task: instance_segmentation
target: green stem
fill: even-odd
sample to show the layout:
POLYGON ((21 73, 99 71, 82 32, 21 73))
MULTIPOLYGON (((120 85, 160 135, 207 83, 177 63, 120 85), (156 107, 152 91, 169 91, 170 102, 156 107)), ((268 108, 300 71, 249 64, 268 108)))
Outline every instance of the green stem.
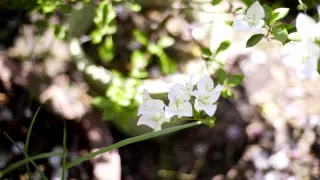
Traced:
POLYGON ((29 178, 30 179, 32 179, 31 176, 30 170, 29 163, 28 148, 31 134, 33 126, 35 122, 35 120, 38 114, 41 107, 42 106, 39 106, 34 116, 33 117, 33 118, 29 127, 27 136, 26 140, 25 151, 26 157, 25 155, 26 167, 29 178))
POLYGON ((63 120, 64 124, 63 139, 63 151, 64 149, 63 154, 63 160, 62 164, 63 168, 62 175, 61 179, 64 180, 65 178, 65 173, 67 168, 66 167, 66 159, 67 155, 65 154, 67 154, 66 141, 67 137, 66 136, 66 122, 64 118, 63 120))
MULTIPOLYGON (((26 163, 24 158, 21 160, 11 164, 7 167, 1 170, 0 173, 0 179, 5 175, 10 172, 22 166, 26 163)), ((63 156, 63 154, 61 153, 55 152, 51 152, 49 153, 44 153, 31 157, 29 157, 29 161, 33 161, 37 160, 44 159, 55 156, 63 156)))
MULTIPOLYGON (((11 137, 10 139, 10 136, 5 132, 3 132, 4 136, 6 136, 6 138, 10 140, 24 155, 24 156, 28 156, 16 143, 11 137)), ((34 161, 29 158, 28 159, 31 163, 36 169, 40 174, 42 178, 43 179, 48 180, 48 179, 38 167, 34 161)), ((25 163, 25 160, 24 161, 25 163)))
POLYGON ((195 126, 202 124, 201 121, 197 121, 199 122, 190 123, 173 127, 168 128, 157 131, 151 132, 138 136, 137 136, 123 140, 107 147, 101 149, 95 152, 93 152, 85 156, 79 158, 67 164, 67 168, 70 168, 83 162, 95 157, 96 156, 112 150, 118 148, 122 147, 126 145, 141 141, 153 138, 159 136, 177 131, 195 126))

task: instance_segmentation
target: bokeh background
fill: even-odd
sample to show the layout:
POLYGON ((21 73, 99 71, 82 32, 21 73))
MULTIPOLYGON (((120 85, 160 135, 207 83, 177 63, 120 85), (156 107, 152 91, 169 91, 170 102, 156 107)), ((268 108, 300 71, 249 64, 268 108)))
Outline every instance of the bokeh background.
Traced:
MULTIPOLYGON (((214 127, 199 126, 161 137, 129 145, 103 154, 68 170, 66 179, 137 180, 178 179, 183 180, 231 179, 302 180, 320 179, 320 80, 300 80, 293 72, 282 64, 280 57, 281 42, 264 39, 252 48, 245 48, 246 41, 253 34, 236 32, 230 26, 236 14, 243 13, 251 1, 247 0, 109 0, 5 0, 0 2, 0 126, 1 132, 6 132, 23 149, 29 126, 38 107, 42 105, 32 130, 29 148, 29 156, 46 152, 61 151, 63 135, 63 120, 66 120, 67 132, 67 160, 71 161, 79 157, 127 138, 152 131, 147 126, 136 126, 137 118, 136 113, 141 97, 141 89, 146 88, 153 97, 165 100, 166 92, 173 82, 182 82, 192 74, 207 72, 214 74, 216 66, 223 64, 228 74, 244 74, 245 78, 241 85, 234 88, 235 100, 220 98, 214 127), (205 47, 216 53, 214 60, 208 61, 201 56, 201 50, 205 47), (225 51, 217 52, 218 47, 223 43, 226 47, 225 51)), ((24 158, 23 154, 1 133, 0 140, 0 179, 28 179, 26 167, 22 166, 16 169, 8 170, 9 165, 24 158)), ((301 10, 298 0, 287 0, 277 1, 261 0, 260 3, 274 7, 290 7, 289 15, 281 21, 291 24, 301 10)), ((51 179, 61 179, 61 158, 35 160, 42 171, 51 179)), ((319 1, 302 1, 309 7, 307 13, 312 16, 317 17, 316 5, 319 1)), ((41 179, 39 173, 31 166, 33 180, 41 179)))

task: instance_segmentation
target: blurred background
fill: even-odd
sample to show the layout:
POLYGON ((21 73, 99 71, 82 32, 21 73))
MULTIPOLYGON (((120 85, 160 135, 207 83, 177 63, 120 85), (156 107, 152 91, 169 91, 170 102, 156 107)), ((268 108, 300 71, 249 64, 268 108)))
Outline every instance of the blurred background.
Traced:
MULTIPOLYGON (((320 80, 301 80, 280 61, 280 53, 281 42, 264 39, 252 48, 245 48, 247 39, 253 34, 236 32, 230 27, 236 14, 243 14, 252 0, 58 0, 1 0, 0 5, 0 106, 0 130, 7 133, 23 150, 29 126, 38 107, 42 105, 31 133, 28 153, 32 156, 47 152, 62 152, 63 126, 66 119, 67 135, 67 160, 71 161, 79 157, 127 138, 152 131, 148 126, 137 126, 137 109, 141 101, 141 93, 144 88, 148 90, 152 97, 166 101, 168 88, 175 82, 183 82, 193 74, 208 72, 214 74, 217 67, 223 66, 229 74, 245 74, 242 85, 233 88, 234 99, 220 98, 214 127, 200 126, 183 130, 175 133, 129 145, 100 155, 88 161, 67 170, 66 179, 137 180, 177 179, 184 180, 256 179, 277 180, 320 179, 320 80), (202 56, 202 48, 208 48, 214 55, 214 59, 208 59, 202 56)), ((28 179, 27 168, 23 165, 13 170, 7 167, 25 157, 1 132, 0 137, 0 179, 28 179)), ((51 179, 61 179, 61 157, 35 160, 40 169, 51 179)), ((261 0, 260 3, 274 7, 290 7, 289 15, 281 21, 291 24, 301 9, 298 0, 261 0)), ((40 174, 31 165, 32 179, 41 179, 40 174)), ((314 7, 320 1, 311 0, 304 2, 308 7, 314 7)), ((316 8, 309 8, 307 14, 317 17, 316 8)))

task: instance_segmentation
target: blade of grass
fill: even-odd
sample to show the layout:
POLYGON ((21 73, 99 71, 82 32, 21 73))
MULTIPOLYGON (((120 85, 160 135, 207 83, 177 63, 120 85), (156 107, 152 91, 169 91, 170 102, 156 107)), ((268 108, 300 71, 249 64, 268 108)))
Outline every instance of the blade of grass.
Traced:
MULTIPOLYGON (((6 138, 8 138, 21 152, 25 155, 23 156, 28 156, 16 143, 6 132, 3 132, 4 136, 6 136, 6 138)), ((48 180, 48 179, 38 167, 34 161, 30 159, 29 160, 31 163, 36 169, 40 174, 42 178, 43 179, 48 180)))
POLYGON ((112 150, 118 148, 122 147, 126 145, 141 141, 153 138, 159 136, 177 131, 195 126, 202 124, 201 121, 197 121, 199 122, 190 123, 173 127, 168 128, 157 131, 151 132, 141 135, 126 139, 109 146, 101 149, 95 152, 93 152, 85 156, 78 158, 75 160, 67 164, 67 168, 70 168, 74 166, 90 159, 98 155, 112 150))
MULTIPOLYGON (((22 166, 26 163, 24 158, 21 160, 11 164, 7 167, 1 170, 0 173, 0 179, 5 175, 10 172, 22 166)), ((58 156, 63 156, 63 153, 55 152, 51 152, 49 153, 43 153, 35 156, 29 157, 29 161, 33 161, 37 160, 44 159, 51 157, 58 156)))
POLYGON ((25 154, 27 154, 27 156, 25 156, 26 164, 27 171, 29 178, 30 179, 31 179, 31 175, 30 171, 29 162, 28 150, 29 142, 33 126, 35 122, 35 120, 41 108, 41 106, 39 106, 35 114, 36 115, 34 115, 28 130, 25 146, 25 154))
POLYGON ((66 121, 63 117, 64 128, 63 133, 63 160, 62 164, 63 168, 62 175, 61 179, 64 180, 65 178, 65 173, 67 168, 66 167, 66 159, 67 155, 66 152, 67 154, 66 143, 66 138, 67 140, 66 133, 66 121))

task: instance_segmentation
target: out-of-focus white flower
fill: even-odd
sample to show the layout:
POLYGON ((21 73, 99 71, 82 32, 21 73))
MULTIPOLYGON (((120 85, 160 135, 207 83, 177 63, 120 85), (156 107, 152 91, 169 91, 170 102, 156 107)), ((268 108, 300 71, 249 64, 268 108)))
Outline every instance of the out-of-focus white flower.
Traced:
POLYGON ((232 27, 236 30, 239 31, 244 32, 261 33, 263 32, 263 28, 262 27, 264 26, 265 22, 263 19, 265 17, 265 13, 263 8, 260 4, 259 1, 257 1, 251 5, 247 11, 245 15, 238 15, 233 23, 232 27))
POLYGON ((304 39, 309 39, 313 41, 320 40, 320 22, 317 23, 314 19, 303 13, 299 13, 296 20, 296 25, 297 31, 301 38, 304 39))
POLYGON ((269 158, 269 162, 272 167, 278 170, 282 170, 288 167, 290 162, 290 160, 288 156, 287 155, 285 150, 282 150, 273 155, 269 158))
POLYGON ((281 58, 284 64, 287 66, 294 68, 298 76, 302 78, 309 78, 313 79, 318 77, 319 76, 317 72, 318 60, 320 56, 320 47, 309 39, 305 39, 299 42, 292 42, 288 43, 282 48, 281 53, 281 58))
POLYGON ((155 131, 160 130, 161 130, 161 125, 165 122, 169 122, 170 120, 169 116, 165 113, 164 109, 165 105, 163 102, 164 101, 152 99, 149 94, 145 89, 143 93, 143 98, 144 102, 140 105, 138 113, 138 115, 142 115, 141 116, 138 121, 137 125, 141 125, 143 124, 148 126, 154 129, 155 131))
POLYGON ((197 90, 193 91, 195 92, 193 93, 196 98, 194 107, 196 111, 204 110, 210 117, 212 117, 216 110, 217 106, 218 105, 214 104, 218 99, 224 87, 223 86, 219 84, 214 88, 214 84, 212 79, 208 76, 203 76, 205 77, 201 78, 197 84, 197 90))
POLYGON ((169 107, 167 109, 167 113, 171 116, 177 115, 180 119, 181 116, 189 117, 192 117, 192 106, 190 102, 188 101, 192 98, 191 97, 187 89, 184 85, 177 83, 172 87, 168 94, 169 103, 169 107))
POLYGON ((282 178, 282 174, 280 172, 276 171, 269 171, 269 173, 268 171, 264 177, 264 180, 281 180, 282 178))

